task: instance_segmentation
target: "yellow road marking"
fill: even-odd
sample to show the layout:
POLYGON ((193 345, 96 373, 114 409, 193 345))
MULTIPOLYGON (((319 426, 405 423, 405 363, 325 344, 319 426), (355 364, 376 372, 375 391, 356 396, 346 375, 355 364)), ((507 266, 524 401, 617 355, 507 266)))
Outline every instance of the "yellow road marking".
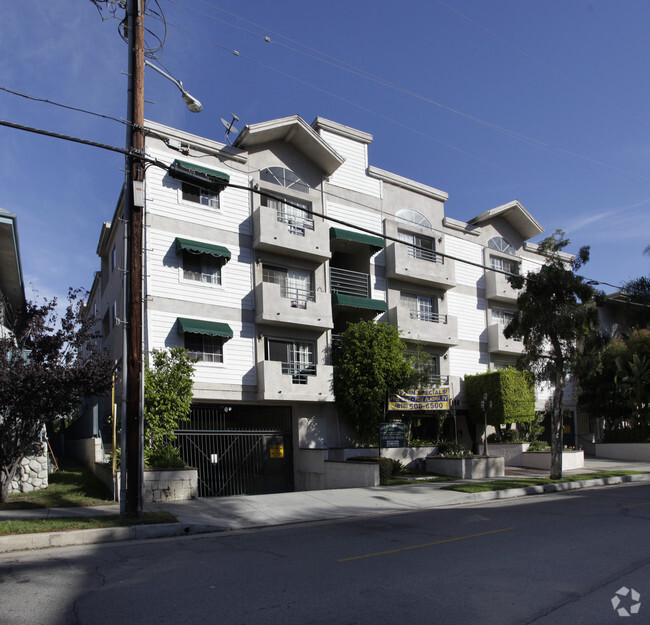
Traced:
POLYGON ((514 530, 514 527, 510 527, 469 535, 432 542, 423 544, 404 547, 391 550, 356 556, 336 560, 339 562, 345 562, 373 557, 391 554, 433 546, 448 543, 485 536, 498 533, 514 530))
POLYGON ((622 508, 632 508, 637 507, 650 505, 650 502, 643 502, 645 503, 640 503, 624 505, 620 506, 622 508))

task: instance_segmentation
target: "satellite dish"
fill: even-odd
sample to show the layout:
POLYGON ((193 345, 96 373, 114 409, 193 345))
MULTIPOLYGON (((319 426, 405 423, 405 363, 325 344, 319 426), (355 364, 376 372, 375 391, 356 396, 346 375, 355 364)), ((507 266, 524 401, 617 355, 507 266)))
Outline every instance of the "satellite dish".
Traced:
POLYGON ((221 117, 221 122, 226 129, 226 134, 225 136, 228 143, 232 146, 229 136, 232 131, 236 134, 239 132, 234 125, 234 121, 239 121, 239 118, 235 114, 231 113, 232 119, 230 122, 221 117))

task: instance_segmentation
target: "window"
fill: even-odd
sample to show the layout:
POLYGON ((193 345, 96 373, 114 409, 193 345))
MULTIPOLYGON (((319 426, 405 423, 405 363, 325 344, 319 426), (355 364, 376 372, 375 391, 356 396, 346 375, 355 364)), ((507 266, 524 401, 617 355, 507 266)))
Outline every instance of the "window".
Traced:
POLYGON ((304 193, 309 193, 309 186, 292 171, 281 167, 269 167, 260 171, 260 180, 272 183, 304 193))
POLYGON ((491 313, 493 321, 498 324, 507 325, 514 317, 515 313, 511 311, 500 309, 492 309, 491 313))
POLYGON ((490 256, 491 268, 499 271, 506 272, 511 274, 518 275, 519 273, 519 262, 515 260, 505 258, 497 256, 490 256))
POLYGON ((184 333, 184 346, 188 351, 190 357, 195 358, 202 362, 223 363, 223 337, 191 333, 184 333))
POLYGON ((118 323, 117 301, 114 301, 112 307, 112 326, 113 328, 117 327, 118 323))
POLYGON ((299 236, 305 236, 305 230, 314 230, 314 221, 306 211, 310 206, 306 203, 297 201, 290 198, 283 198, 287 201, 261 196, 261 205, 275 209, 278 222, 287 224, 289 233, 299 236))
POLYGON ((313 273, 309 271, 297 269, 280 267, 264 264, 263 267, 263 282, 271 283, 280 285, 281 297, 292 300, 291 307, 306 308, 306 301, 315 301, 315 293, 313 285, 313 273))
POLYGON ((183 278, 187 280, 191 280, 214 285, 221 285, 221 268, 223 264, 223 259, 207 254, 194 253, 188 250, 183 250, 183 278))
POLYGON ((400 295, 400 304, 410 310, 410 318, 428 322, 441 323, 446 323, 446 316, 438 314, 438 299, 428 296, 413 293, 403 292, 400 295))
POLYGON ((440 374, 439 363, 439 356, 425 352, 424 353, 424 358, 419 357, 417 352, 407 352, 406 356, 409 360, 411 365, 417 373, 420 379, 424 378, 430 384, 435 385, 439 385, 443 383, 443 379, 440 374))
MULTIPOLYGON (((508 325, 515 315, 514 311, 510 311, 501 309, 492 309, 491 313, 492 319, 497 324, 505 326, 508 325)), ((522 337, 516 335, 511 338, 515 341, 522 342, 522 337)))
POLYGON ((111 271, 115 270, 117 266, 117 253, 116 248, 114 245, 111 252, 111 271))
POLYGON ((515 255, 515 250, 507 240, 502 237, 494 237, 488 241, 488 247, 497 251, 512 255, 515 255))
POLYGON ((182 182, 182 199, 189 202, 197 203, 208 208, 215 209, 219 209, 220 205, 218 195, 208 190, 202 189, 197 186, 184 182, 182 182))
POLYGON ((292 341, 291 340, 267 338, 265 347, 266 349, 265 359, 268 361, 282 362, 282 374, 291 375, 293 384, 307 384, 307 376, 311 376, 316 375, 316 365, 314 357, 315 347, 312 342, 292 341))
POLYGON ((403 209, 396 212, 396 221, 418 226, 427 229, 432 230, 431 222, 419 212, 411 209, 403 209))
POLYGON ((435 239, 407 232, 402 230, 398 230, 398 239, 409 245, 408 250, 409 257, 423 259, 432 262, 437 262, 438 259, 435 253, 435 239))

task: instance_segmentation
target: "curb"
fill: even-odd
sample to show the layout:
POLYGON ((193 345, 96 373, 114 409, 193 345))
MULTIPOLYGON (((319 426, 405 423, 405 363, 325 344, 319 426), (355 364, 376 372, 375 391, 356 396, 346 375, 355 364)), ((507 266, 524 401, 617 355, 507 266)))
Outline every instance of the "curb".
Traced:
MULTIPOLYGON (((176 523, 156 524, 68 531, 68 532, 49 532, 0 536, 0 554, 18 551, 95 544, 118 541, 138 540, 223 532, 233 528, 212 525, 186 524, 176 523)), ((577 481, 467 494, 457 500, 446 502, 444 507, 502 499, 508 499, 588 488, 608 486, 634 482, 650 482, 650 473, 643 474, 591 479, 577 481)), ((344 518, 349 519, 361 516, 373 516, 365 514, 338 516, 306 520, 297 520, 273 526, 325 521, 344 518)), ((260 529, 269 525, 243 526, 238 529, 260 529)), ((413 512, 420 509, 430 509, 441 506, 426 506, 422 508, 412 508, 404 511, 413 512)))
POLYGON ((109 542, 158 538, 185 534, 181 523, 166 523, 162 524, 141 525, 128 527, 117 527, 75 530, 64 532, 45 532, 0 536, 0 553, 5 553, 22 550, 30 550, 81 545, 88 545, 109 542))

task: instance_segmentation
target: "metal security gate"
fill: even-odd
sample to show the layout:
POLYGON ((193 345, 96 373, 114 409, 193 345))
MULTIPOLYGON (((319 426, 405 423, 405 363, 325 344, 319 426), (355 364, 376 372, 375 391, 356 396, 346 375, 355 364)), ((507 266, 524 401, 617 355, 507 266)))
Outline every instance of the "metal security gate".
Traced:
POLYGON ((249 406, 210 406, 193 408, 189 423, 183 424, 184 428, 176 431, 177 438, 176 443, 185 462, 198 469, 199 497, 207 497, 293 491, 292 437, 290 408, 283 409, 249 406))

